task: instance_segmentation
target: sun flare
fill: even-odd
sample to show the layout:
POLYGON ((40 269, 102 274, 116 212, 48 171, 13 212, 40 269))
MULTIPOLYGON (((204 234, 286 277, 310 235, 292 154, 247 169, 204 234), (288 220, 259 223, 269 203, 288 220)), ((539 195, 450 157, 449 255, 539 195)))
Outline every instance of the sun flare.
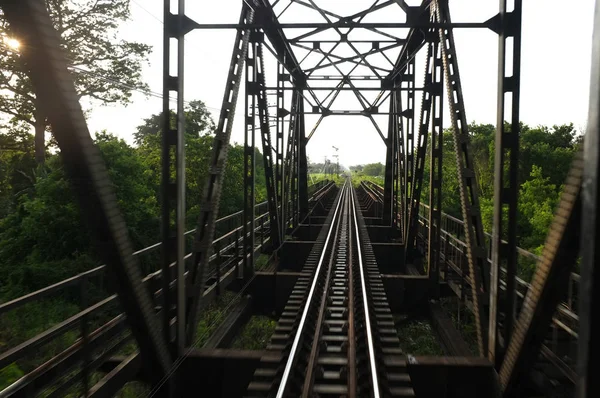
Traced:
POLYGON ((14 50, 18 50, 19 49, 21 44, 20 43, 17 39, 11 38, 5 38, 5 42, 7 45, 9 47, 14 50))

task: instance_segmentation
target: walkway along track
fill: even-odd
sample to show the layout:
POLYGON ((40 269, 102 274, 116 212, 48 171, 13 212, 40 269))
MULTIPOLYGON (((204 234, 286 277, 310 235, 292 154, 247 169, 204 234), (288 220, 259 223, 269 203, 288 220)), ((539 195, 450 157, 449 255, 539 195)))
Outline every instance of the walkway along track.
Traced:
POLYGON ((291 294, 267 349, 275 354, 264 357, 247 390, 247 397, 362 397, 415 396, 406 369, 406 359, 399 347, 399 341, 368 235, 354 190, 348 180, 340 190, 331 205, 328 216, 291 294))

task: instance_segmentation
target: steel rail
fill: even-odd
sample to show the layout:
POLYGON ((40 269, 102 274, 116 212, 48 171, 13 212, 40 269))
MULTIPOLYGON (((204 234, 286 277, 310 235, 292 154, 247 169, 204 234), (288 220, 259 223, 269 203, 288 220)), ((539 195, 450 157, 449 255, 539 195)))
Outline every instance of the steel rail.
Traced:
POLYGON ((336 225, 336 221, 342 200, 344 190, 346 186, 347 182, 345 182, 340 193, 336 206, 331 225, 328 232, 324 245, 323 250, 316 268, 311 286, 299 324, 281 380, 277 391, 276 398, 283 398, 291 371, 291 369, 294 363, 300 340, 308 315, 314 295, 319 275, 329 244, 332 233, 336 225))
MULTIPOLYGON (((342 237, 341 231, 348 225, 343 221, 347 210, 348 200, 348 188, 346 187, 341 191, 340 200, 345 196, 340 216, 333 240, 332 248, 324 278, 325 282, 321 296, 321 300, 317 317, 315 331, 312 337, 312 345, 307 366, 302 394, 302 398, 307 398, 312 397, 312 388, 314 384, 315 373, 320 344, 319 343, 323 335, 323 324, 325 320, 325 315, 328 302, 329 292, 333 283, 334 264, 337 257, 336 248, 339 250, 342 237)), ((319 275, 315 274, 314 280, 319 279, 319 275)), ((325 245, 323 253, 327 250, 325 245)))
POLYGON ((358 262, 362 294, 367 341, 368 351, 373 389, 373 398, 380 398, 379 384, 377 374, 377 368, 375 358, 375 353, 372 330, 368 302, 368 297, 366 284, 365 273, 362 256, 361 241, 357 219, 357 211, 355 202, 353 189, 351 187, 351 197, 352 211, 354 222, 356 238, 356 245, 358 253, 357 258, 358 262))

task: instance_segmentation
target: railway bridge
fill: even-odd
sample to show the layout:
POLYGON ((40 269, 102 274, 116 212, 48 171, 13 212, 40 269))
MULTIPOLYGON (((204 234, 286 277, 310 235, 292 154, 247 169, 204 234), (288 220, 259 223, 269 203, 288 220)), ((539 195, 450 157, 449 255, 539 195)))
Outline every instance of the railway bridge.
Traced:
POLYGON ((425 0, 419 4, 402 0, 375 0, 353 15, 338 15, 310 0, 240 1, 239 22, 232 24, 199 24, 185 15, 184 0, 165 0, 161 242, 134 252, 105 165, 93 143, 59 41, 42 0, 0 0, 0 6, 15 37, 23 43, 22 62, 45 109, 85 221, 103 265, 0 305, 0 317, 58 294, 67 294, 81 306, 79 312, 15 346, 0 348, 0 369, 26 359, 35 365, 2 392, 0 396, 62 396, 112 397, 135 383, 145 396, 306 397, 460 397, 523 396, 598 397, 600 379, 590 374, 596 352, 598 281, 597 264, 600 127, 600 13, 596 10, 588 124, 582 152, 574 160, 541 257, 517 247, 520 71, 522 0, 500 0, 497 14, 482 22, 455 22, 447 0, 425 0), (232 29, 236 32, 197 228, 185 230, 184 37, 193 29, 232 29), (498 37, 498 118, 495 146, 494 228, 489 235, 483 228, 454 36, 457 29, 493 31, 498 37), (383 186, 350 178, 308 185, 306 147, 323 119, 334 115, 369 118, 386 146, 385 179, 383 186), (230 216, 217 217, 236 105, 244 122, 244 208, 230 216), (441 205, 443 125, 451 126, 462 209, 461 219, 445 214, 441 205), (426 318, 442 351, 440 355, 423 355, 402 349, 403 323, 426 318), (231 344, 250 317, 264 313, 277 321, 273 334, 260 350, 235 349, 231 344), (263 155, 268 200, 260 204, 255 201, 255 151, 257 136, 263 155), (206 321, 205 313, 226 295, 234 296, 218 321, 206 321), (319 18, 298 23, 286 11, 292 3, 310 10, 319 18), (341 93, 355 96, 362 109, 338 109, 332 104, 341 93), (517 266, 522 260, 537 264, 531 282, 517 278, 517 266), (423 85, 416 85, 416 59, 424 59, 423 85), (75 332, 78 337, 72 345, 60 346, 62 335, 75 332), (307 130, 305 115, 318 115, 316 126, 307 130), (428 197, 421 197, 425 177, 429 179, 428 197), (176 113, 171 116, 170 98, 176 98, 176 113), (241 87, 245 105, 237 105, 241 87), (276 69, 274 81, 265 75, 276 69), (212 325, 199 331, 202 321, 212 325))

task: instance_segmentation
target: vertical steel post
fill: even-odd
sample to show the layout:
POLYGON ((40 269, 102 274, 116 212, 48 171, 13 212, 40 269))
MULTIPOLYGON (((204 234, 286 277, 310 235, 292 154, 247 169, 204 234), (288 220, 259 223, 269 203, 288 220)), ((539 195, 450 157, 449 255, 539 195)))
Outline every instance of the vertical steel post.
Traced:
MULTIPOLYGON (((476 180, 472 156, 470 150, 468 125, 465 109, 460 75, 453 32, 452 28, 443 28, 438 30, 442 53, 448 100, 449 112, 452 123, 452 131, 455 148, 457 170, 464 226, 465 239, 470 278, 471 296, 478 340, 479 355, 485 356, 487 349, 487 314, 484 309, 485 296, 489 291, 489 267, 479 201, 478 185, 476 180)), ((437 22, 450 23, 451 19, 448 7, 447 0, 435 0, 432 5, 435 12, 437 22)))
POLYGON ((161 182, 162 194, 162 246, 163 332, 166 340, 171 346, 172 356, 181 355, 185 346, 185 281, 184 277, 185 267, 185 152, 184 137, 185 127, 184 92, 184 36, 185 0, 178 0, 178 15, 173 15, 170 11, 170 0, 164 0, 164 42, 163 65, 163 115, 162 138, 162 178, 161 182), (173 37, 177 40, 177 76, 172 76, 170 69, 170 41, 173 37), (177 103, 176 119, 173 120, 170 105, 171 92, 175 95, 177 103), (169 265, 175 261, 176 296, 171 292, 170 285, 174 275, 169 265), (170 335, 171 328, 170 323, 174 314, 177 318, 175 336, 170 335))
POLYGON ((394 197, 394 165, 396 144, 396 135, 395 122, 396 116, 394 115, 395 105, 395 92, 391 92, 389 99, 390 103, 388 121, 388 133, 386 141, 386 153, 385 174, 384 187, 383 210, 383 225, 388 226, 392 225, 394 197))
POLYGON ((600 319, 598 315, 600 299, 600 243, 600 219, 599 215, 600 205, 600 192, 599 188, 600 168, 600 2, 596 2, 594 21, 594 29, 592 43, 592 68, 590 86, 590 95, 588 121, 584 144, 584 167, 582 189, 582 210, 583 216, 581 228, 581 268, 578 341, 578 378, 576 398, 590 398, 600 396, 600 380, 597 376, 595 361, 600 353, 598 336, 600 329, 600 319))
POLYGON ((429 196, 429 211, 428 260, 429 264, 428 269, 428 275, 430 279, 432 288, 431 294, 437 299, 439 296, 440 258, 442 219, 442 180, 443 144, 444 140, 443 133, 443 66, 440 46, 439 41, 434 41, 433 52, 432 85, 431 89, 432 99, 431 118, 432 122, 431 137, 430 169, 429 196))
POLYGON ((302 89, 300 89, 299 101, 297 109, 298 113, 296 120, 298 153, 298 207, 299 223, 305 218, 308 213, 308 169, 306 148, 307 142, 305 131, 304 101, 302 95, 302 89))
POLYGON ((250 41, 246 55, 245 69, 246 85, 245 83, 246 102, 246 106, 244 152, 244 211, 243 215, 244 241, 243 249, 244 277, 246 279, 252 276, 254 272, 255 222, 255 128, 256 109, 257 77, 256 71, 257 37, 257 31, 251 31, 250 36, 250 41))
POLYGON ((408 206, 408 221, 407 238, 405 244, 405 254, 411 256, 416 248, 416 236, 418 232, 418 215, 420 203, 420 197, 424 171, 427 146, 429 121, 430 122, 432 94, 431 90, 432 86, 432 71, 433 65, 432 58, 433 44, 430 42, 427 46, 427 53, 426 57, 423 90, 419 119, 418 136, 416 144, 416 153, 413 153, 414 164, 411 197, 410 203, 408 206))
POLYGON ((498 304, 500 292, 500 268, 506 267, 506 280, 505 311, 503 333, 505 348, 509 344, 515 319, 517 255, 517 234, 518 170, 520 124, 519 115, 521 33, 522 0, 514 0, 514 10, 508 13, 507 0, 500 0, 500 11, 497 17, 499 22, 497 116, 495 143, 494 220, 492 234, 492 260, 490 280, 490 301, 488 339, 488 358, 499 367, 501 360, 499 350, 497 325, 498 319, 498 304), (512 37, 512 56, 507 58, 507 41, 512 37), (510 108, 506 114, 505 103, 507 96, 510 100, 510 108), (509 128, 504 124, 505 116, 510 120, 509 128), (506 62, 510 59, 512 64, 507 68, 506 62))
POLYGON ((263 153, 263 160, 270 227, 271 247, 275 250, 279 249, 280 241, 278 214, 278 204, 275 177, 275 169, 273 163, 273 148, 271 139, 270 124, 266 86, 266 80, 264 67, 263 42, 264 38, 262 33, 257 33, 257 42, 255 58, 256 79, 255 83, 258 112, 263 153))
POLYGON ((398 102, 397 98, 400 94, 398 90, 393 89, 391 97, 390 97, 392 113, 391 117, 393 117, 392 124, 394 137, 393 148, 393 153, 394 155, 392 161, 393 162, 392 177, 393 186, 392 193, 392 226, 397 229, 398 226, 399 204, 400 200, 399 196, 400 178, 400 153, 401 147, 399 143, 401 142, 400 132, 398 120, 399 114, 398 102))
POLYGON ((405 167, 405 206, 404 211, 405 217, 404 224, 406 236, 410 225, 409 214, 412 201, 412 191, 414 167, 414 150, 415 144, 414 140, 415 126, 415 64, 414 57, 407 65, 405 73, 402 77, 406 85, 407 101, 406 108, 401 112, 406 120, 405 127, 406 136, 405 167))
POLYGON ((299 217, 298 183, 299 179, 298 169, 299 165, 299 141, 298 137, 300 118, 300 105, 302 100, 298 88, 296 88, 297 96, 296 98, 297 102, 295 110, 295 114, 293 128, 291 152, 291 158, 290 162, 291 166, 290 173, 291 189, 291 204, 290 208, 291 212, 292 226, 294 228, 298 225, 299 217))
POLYGON ((405 193, 405 186, 406 182, 405 177, 406 164, 405 149, 405 139, 401 113, 402 109, 402 98, 400 89, 396 87, 395 98, 395 123, 397 130, 398 168, 398 183, 399 187, 397 191, 397 208, 400 216, 399 219, 400 236, 403 243, 406 239, 406 231, 405 224, 406 220, 405 205, 406 200, 405 193))
POLYGON ((279 229, 280 233, 280 241, 283 242, 285 237, 285 224, 284 183, 284 140, 285 118, 288 113, 285 108, 285 70, 283 65, 277 61, 277 96, 276 142, 275 148, 276 156, 275 179, 276 183, 277 199, 279 206, 279 219, 280 225, 279 229))
POLYGON ((293 201, 294 196, 293 191, 294 177, 293 179, 294 155, 295 126, 297 118, 297 110, 298 98, 299 96, 297 90, 293 90, 292 96, 290 120, 288 131, 287 146, 284 162, 284 173, 283 177, 284 185, 284 194, 285 226, 282 233, 286 234, 292 220, 294 208, 293 201))

